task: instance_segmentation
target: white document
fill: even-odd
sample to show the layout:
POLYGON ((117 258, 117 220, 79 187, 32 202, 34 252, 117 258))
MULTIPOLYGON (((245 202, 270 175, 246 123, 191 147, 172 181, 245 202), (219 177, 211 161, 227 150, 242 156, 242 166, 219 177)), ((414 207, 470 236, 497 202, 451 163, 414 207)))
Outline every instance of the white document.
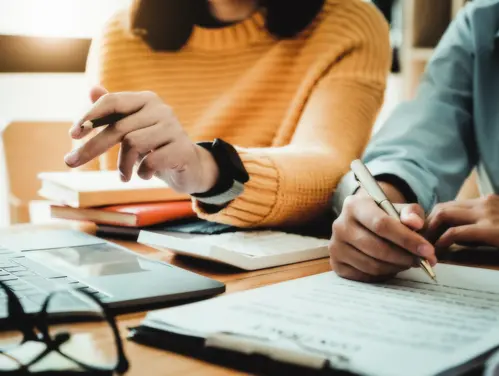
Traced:
MULTIPOLYGON (((495 271, 439 264, 435 269, 440 285, 433 284, 419 268, 402 273, 390 283, 373 285, 345 280, 331 272, 221 297, 181 307, 156 311, 148 314, 144 324, 161 329, 208 338, 215 336, 219 333, 232 333, 237 342, 230 345, 238 349, 237 338, 261 342, 278 354, 285 350, 299 354, 320 356, 328 359, 333 366, 366 375, 411 376, 433 375, 463 364, 499 345, 499 272, 495 271)), ((239 351, 247 351, 249 346, 241 345, 239 351)))

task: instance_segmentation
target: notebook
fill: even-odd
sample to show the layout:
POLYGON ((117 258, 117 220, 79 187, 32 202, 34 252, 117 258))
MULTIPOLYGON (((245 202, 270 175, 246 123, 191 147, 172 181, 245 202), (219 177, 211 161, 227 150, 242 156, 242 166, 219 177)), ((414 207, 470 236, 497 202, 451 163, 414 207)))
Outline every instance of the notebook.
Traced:
POLYGON ((205 221, 195 218, 175 220, 146 227, 131 227, 108 225, 96 225, 96 236, 103 238, 111 238, 134 241, 136 242, 141 230, 154 231, 172 232, 190 234, 218 234, 228 232, 234 232, 238 228, 227 225, 205 221))
POLYGON ((47 172, 39 174, 39 178, 43 183, 38 195, 50 200, 76 208, 82 208, 100 206, 149 202, 190 200, 189 196, 177 193, 168 187, 165 182, 155 177, 149 180, 143 180, 134 174, 131 181, 125 183, 121 181, 118 171, 72 171, 68 172, 47 172))
POLYGON ((103 224, 130 227, 144 227, 179 219, 195 217, 191 201, 173 201, 169 202, 164 202, 133 204, 110 206, 95 208, 75 208, 67 206, 57 205, 51 205, 50 209, 51 217, 56 218, 92 222, 98 224, 103 224))
POLYGON ((368 284, 342 279, 332 272, 325 273, 246 291, 231 294, 184 306, 150 312, 139 327, 131 329, 130 338, 137 342, 187 354, 216 363, 233 366, 246 372, 261 374, 286 374, 278 367, 295 367, 320 374, 330 374, 332 370, 361 375, 384 376, 399 376, 460 375, 481 367, 499 345, 499 271, 440 264, 435 267, 440 285, 433 283, 417 268, 402 273, 396 278, 385 284, 368 284))
POLYGON ((246 270, 255 270, 326 257, 328 256, 328 240, 277 231, 240 231, 224 233, 215 235, 189 234, 159 231, 142 230, 139 234, 138 242, 160 250, 170 251, 180 255, 198 258, 231 265, 246 270))

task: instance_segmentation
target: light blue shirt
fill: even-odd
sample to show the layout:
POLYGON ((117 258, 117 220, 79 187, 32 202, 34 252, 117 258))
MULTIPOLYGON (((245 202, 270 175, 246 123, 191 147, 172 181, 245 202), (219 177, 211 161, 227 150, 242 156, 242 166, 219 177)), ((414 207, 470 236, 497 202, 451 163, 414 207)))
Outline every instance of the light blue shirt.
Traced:
MULTIPOLYGON (((474 0, 463 9, 442 38, 428 66, 414 100, 401 104, 373 138, 362 158, 373 175, 390 174, 404 180, 412 189, 425 211, 429 212, 436 203, 454 200, 465 179, 476 165, 480 164, 480 172, 486 171, 493 191, 499 192, 499 0, 474 0)), ((352 181, 351 173, 346 175, 340 184, 334 198, 335 203, 342 202, 349 189, 345 187, 352 181)))

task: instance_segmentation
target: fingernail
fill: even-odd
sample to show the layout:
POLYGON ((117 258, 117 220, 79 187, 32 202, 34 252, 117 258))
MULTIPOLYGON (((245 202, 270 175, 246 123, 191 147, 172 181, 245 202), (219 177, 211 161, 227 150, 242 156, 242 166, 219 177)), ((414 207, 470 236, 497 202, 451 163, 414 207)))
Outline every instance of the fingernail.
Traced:
POLYGON ((127 182, 128 180, 124 174, 120 171, 120 178, 122 182, 127 182))
POLYGON ((433 254, 433 249, 431 246, 427 245, 420 245, 419 247, 418 245, 417 251, 420 256, 429 256, 433 254))
POLYGON ((422 221, 422 218, 418 215, 415 213, 409 213, 409 217, 415 220, 422 221))
POLYGON ((75 165, 78 161, 79 157, 78 152, 78 150, 73 150, 73 151, 66 155, 64 158, 65 163, 69 166, 75 165))
POLYGON ((72 137, 76 137, 80 134, 82 130, 80 125, 78 123, 76 124, 75 124, 71 127, 69 132, 72 137))

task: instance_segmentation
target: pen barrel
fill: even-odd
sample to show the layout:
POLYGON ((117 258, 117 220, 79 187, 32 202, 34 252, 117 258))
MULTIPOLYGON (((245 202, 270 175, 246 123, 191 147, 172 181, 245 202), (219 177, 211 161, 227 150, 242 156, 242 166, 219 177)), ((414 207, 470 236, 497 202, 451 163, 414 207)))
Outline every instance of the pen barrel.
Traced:
POLYGON ((390 202, 387 200, 384 200, 378 204, 390 217, 400 220, 400 216, 398 212, 391 202, 390 202))
POLYGON ((116 123, 123 119, 127 116, 126 114, 118 113, 113 113, 97 119, 92 120, 93 127, 95 128, 99 127, 116 123))

